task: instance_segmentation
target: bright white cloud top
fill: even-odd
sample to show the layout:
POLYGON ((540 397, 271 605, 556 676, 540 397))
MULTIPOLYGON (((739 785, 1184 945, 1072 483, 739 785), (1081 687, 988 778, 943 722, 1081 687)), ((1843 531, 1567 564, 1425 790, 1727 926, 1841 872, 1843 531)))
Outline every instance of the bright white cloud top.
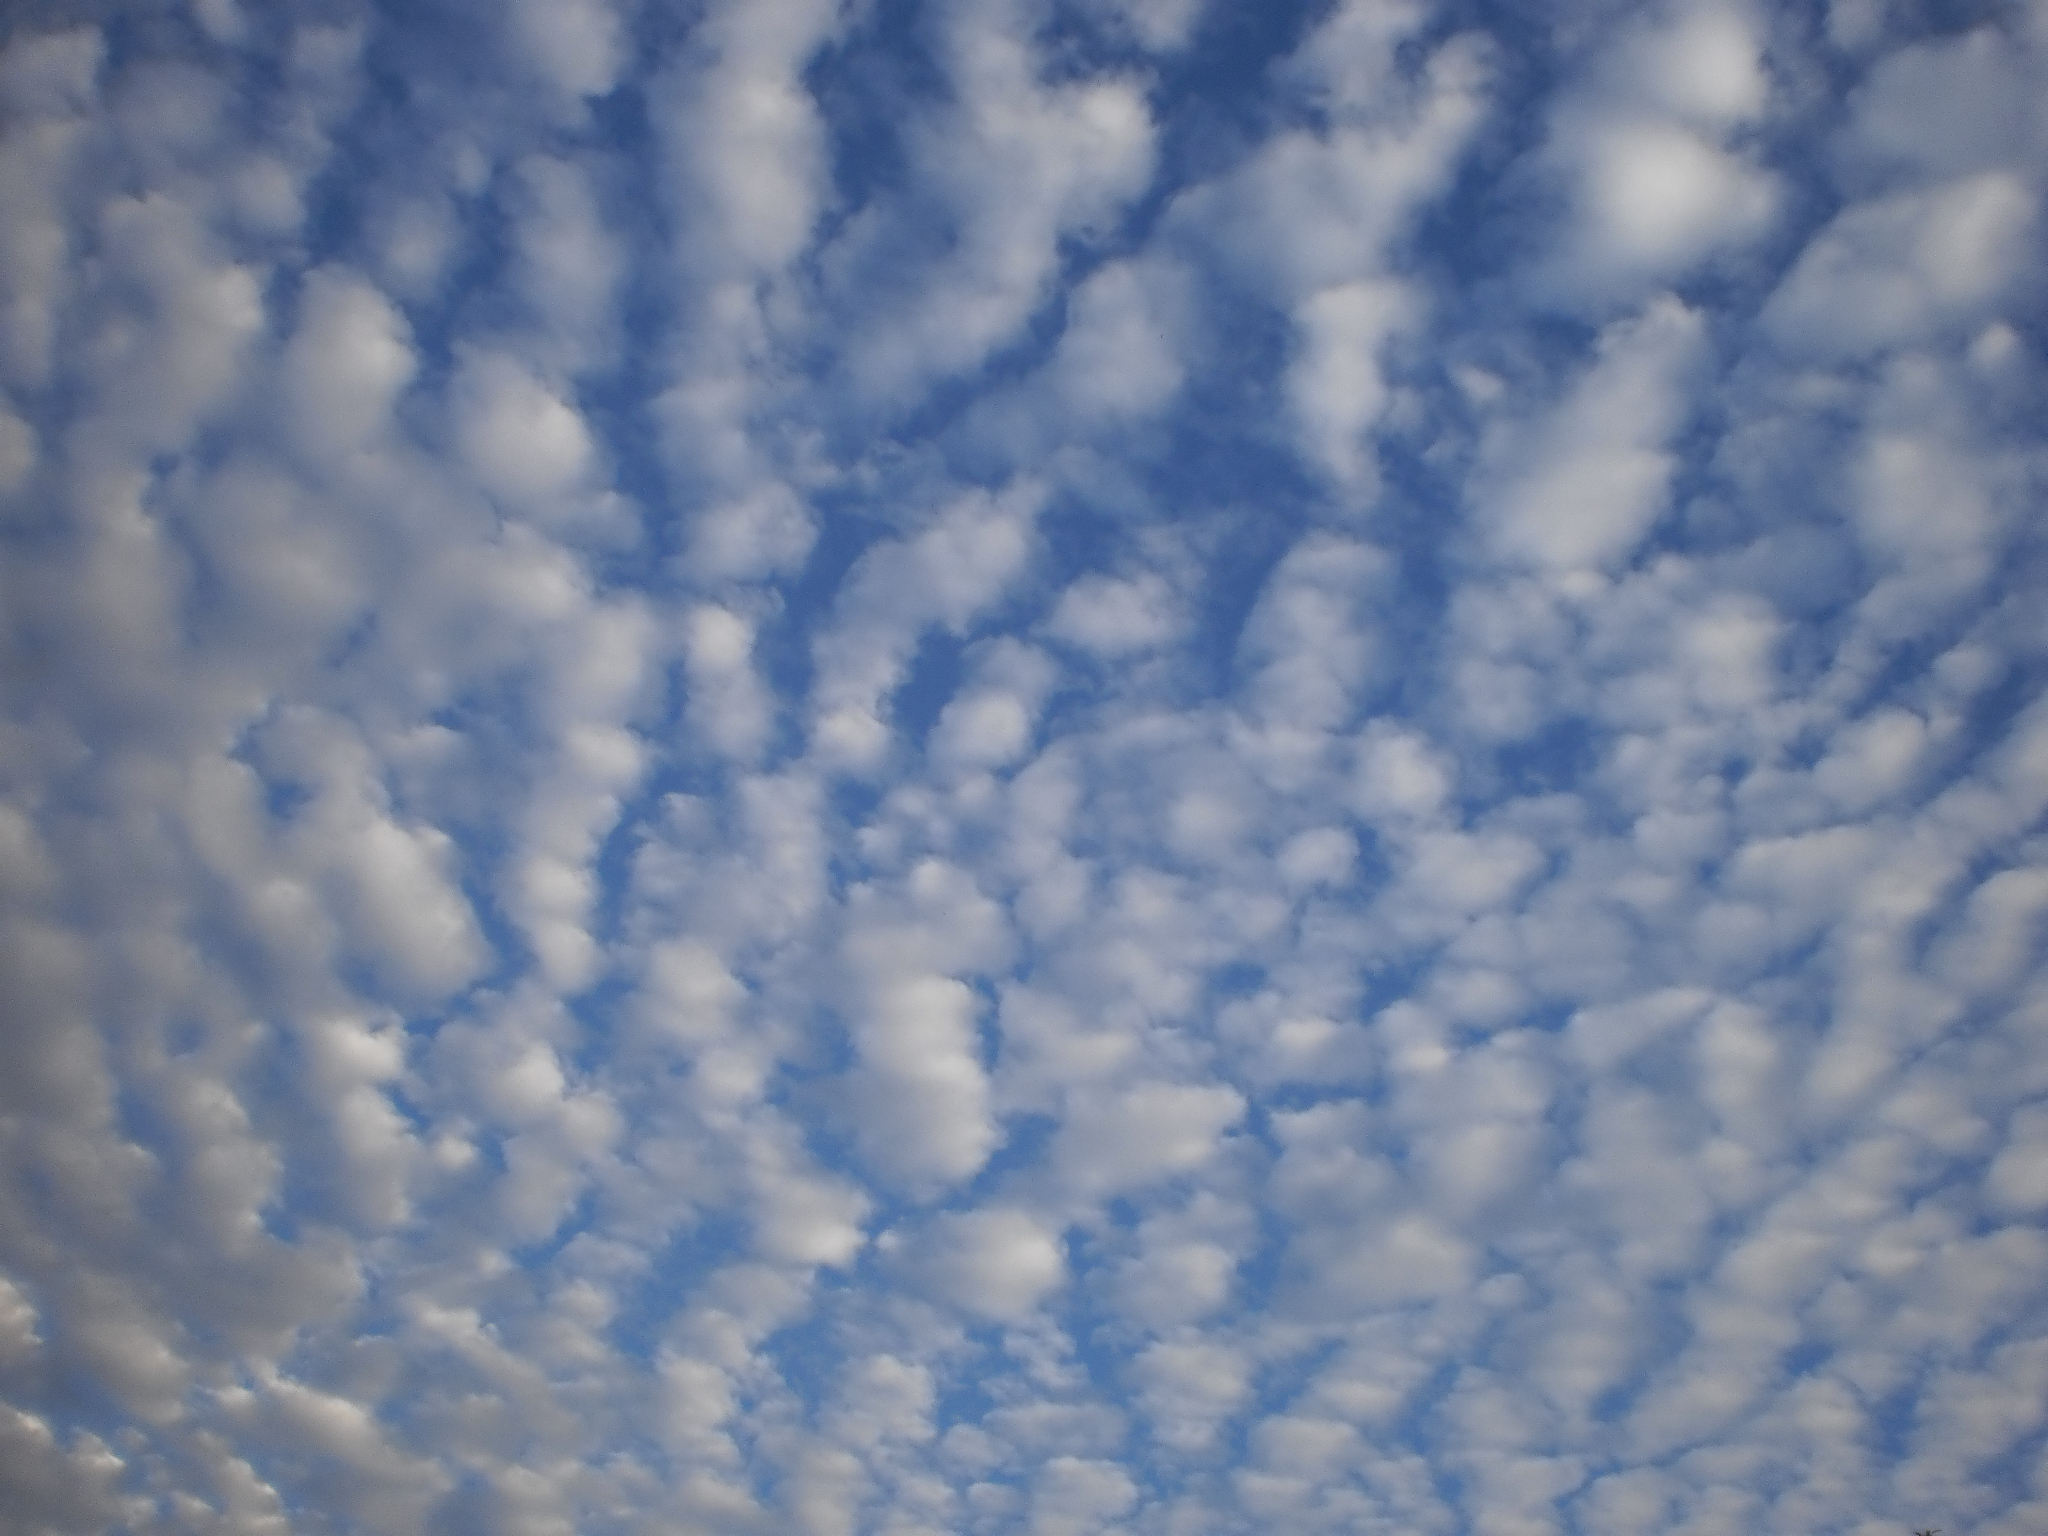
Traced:
POLYGON ((0 86, 0 1524, 25 1535, 1070 1536, 2037 1533, 2048 1526, 2048 209, 2048 12, 2039 3, 1379 0, 871 0, 40 3, 8 9, 0 86))

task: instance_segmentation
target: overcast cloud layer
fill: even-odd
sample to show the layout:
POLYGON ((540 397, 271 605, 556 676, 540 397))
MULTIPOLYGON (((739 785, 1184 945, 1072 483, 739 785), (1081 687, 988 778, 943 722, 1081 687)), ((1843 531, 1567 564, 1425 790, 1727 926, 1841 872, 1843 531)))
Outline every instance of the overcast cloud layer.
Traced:
POLYGON ((0 87, 0 1505, 22 1536, 716 1536, 1747 1535, 2048 1530, 2048 378, 2048 5, 1950 0, 1355 0, 1305 6, 1208 0, 321 0, 8 5, 0 87))

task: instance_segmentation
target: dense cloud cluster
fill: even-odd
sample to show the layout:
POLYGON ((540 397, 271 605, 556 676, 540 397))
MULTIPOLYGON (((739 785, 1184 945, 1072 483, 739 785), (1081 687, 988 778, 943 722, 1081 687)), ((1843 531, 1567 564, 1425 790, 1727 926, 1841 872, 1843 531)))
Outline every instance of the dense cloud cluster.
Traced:
POLYGON ((23 1536, 740 1536, 1304 1536, 2034 1532, 2048 1524, 2048 243, 2048 10, 2039 1, 1349 0, 1288 6, 1196 0, 319 0, 48 0, 0 19, 0 1494, 23 1536))

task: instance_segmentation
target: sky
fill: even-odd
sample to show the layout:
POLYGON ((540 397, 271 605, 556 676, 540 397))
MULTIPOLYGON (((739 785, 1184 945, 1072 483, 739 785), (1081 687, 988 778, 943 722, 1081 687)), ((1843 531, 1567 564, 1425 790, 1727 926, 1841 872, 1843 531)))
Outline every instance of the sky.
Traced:
POLYGON ((2024 1536, 2048 1519, 2048 4, 1965 0, 15 0, 0 13, 0 1508, 24 1536, 1896 1536, 2024 1536))

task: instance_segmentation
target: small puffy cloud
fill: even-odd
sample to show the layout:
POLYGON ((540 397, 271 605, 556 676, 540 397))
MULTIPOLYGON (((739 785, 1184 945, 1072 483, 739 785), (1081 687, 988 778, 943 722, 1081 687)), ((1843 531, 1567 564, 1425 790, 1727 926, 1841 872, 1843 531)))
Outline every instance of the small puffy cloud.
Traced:
POLYGON ((1217 1311, 1230 1296, 1238 1261, 1230 1249, 1210 1241, 1164 1242, 1151 1246, 1121 1273, 1118 1288, 1124 1309, 1134 1322, 1149 1328, 1163 1329, 1179 1323, 1196 1321, 1217 1311))
POLYGON ((1958 35, 1923 39, 1895 49, 1879 60, 1853 94, 1850 122, 1839 151, 1857 177, 1885 181, 1916 173, 1938 180, 1999 168, 2022 170, 2037 157, 2048 123, 2028 77, 2040 49, 2038 30, 2030 43, 2016 39, 1996 25, 1981 25, 1958 35))
POLYGON ((1349 881, 1358 855, 1357 840, 1342 827, 1320 827, 1296 834, 1280 849, 1277 862, 1282 879, 1291 887, 1341 886, 1349 881))
POLYGON ((883 714, 886 698, 901 682, 918 640, 928 626, 940 625, 957 634, 1001 596, 1026 567, 1041 493, 1029 483, 1014 486, 1000 498, 977 492, 963 497, 914 538, 886 543, 861 557, 838 604, 842 617, 836 633, 819 637, 814 733, 828 761, 856 770, 877 768, 891 740, 883 714))
POLYGON ((1148 650, 1174 638, 1183 626, 1183 616, 1168 583, 1155 573, 1146 572, 1129 579, 1094 574, 1080 578, 1063 592, 1047 624, 1048 632, 1056 638, 1108 659, 1148 650))
POLYGON ((1551 417, 1517 443, 1489 512, 1495 546, 1505 555, 1552 571, 1607 566, 1630 555, 1661 511, 1675 464, 1669 442, 1683 422, 1687 386, 1702 351, 1704 326, 1698 313, 1667 297, 1654 302, 1641 316, 1603 331, 1595 362, 1551 417))
POLYGON ((1447 1296, 1464 1290, 1474 1279, 1478 1257, 1471 1243, 1437 1219, 1419 1212, 1390 1219, 1385 1225, 1344 1232, 1310 1229, 1300 1239, 1295 1253, 1315 1306, 1340 1315, 1361 1307, 1380 1307, 1447 1296))
MULTIPOLYGON (((897 410, 931 381, 971 370, 1011 338, 1043 300, 1057 270, 1061 240, 1085 239, 1141 194, 1153 174, 1156 138, 1146 97, 1136 80, 1100 74, 1050 81, 1036 71, 1021 16, 1005 5, 952 12, 937 32, 943 56, 962 87, 946 111, 910 117, 904 134, 908 155, 950 236, 936 260, 914 261, 915 282, 885 312, 888 324, 863 323, 849 363, 859 391, 897 410)), ((1075 341, 1086 362, 1087 329, 1126 325, 1136 293, 1118 292, 1119 279, 1111 275, 1078 300, 1084 331, 1075 341)), ((1127 376, 1109 395, 1129 406, 1161 392, 1172 364, 1163 348, 1148 366, 1127 354, 1116 360, 1127 376)), ((849 274, 888 256, 865 220, 828 260, 849 274)), ((1152 340, 1139 320, 1141 341, 1152 340)))
POLYGON ((1134 1364, 1141 1400, 1153 1421, 1154 1433, 1162 1443, 1182 1451, 1201 1451, 1213 1443, 1223 1424, 1250 1394, 1252 1385, 1249 1363, 1239 1352, 1219 1343, 1162 1341, 1143 1351, 1134 1364))
POLYGON ((1569 224, 1559 233, 1556 253, 1532 273, 1538 290, 1595 311, 1675 280, 1700 263, 1757 239, 1771 227, 1783 197, 1776 178, 1740 146, 1736 132, 1765 114, 1770 91, 1755 19, 1746 6, 1703 0, 1660 16, 1653 10, 1623 28, 1596 60, 1582 90, 1563 94, 1544 159, 1570 190, 1569 224))
POLYGON ((1184 281, 1170 268, 1118 262, 1106 265, 1077 287, 1071 298, 1067 326, 1051 367, 1052 385, 1063 407, 1086 423, 1118 422, 1152 413, 1167 404, 1183 380, 1184 281))
POLYGON ((2009 172, 1993 171, 1947 184, 1858 203, 1842 212, 1807 247, 1770 302, 1765 319, 1773 334, 1799 352, 1828 357, 1857 357, 1891 347, 1919 343, 1981 323, 2033 268, 2031 233, 2038 217, 2038 193, 2009 172))
POLYGON ((397 394, 411 379, 417 366, 407 325, 387 299, 358 275, 342 269, 322 268, 308 275, 300 300, 300 320, 283 356, 284 388, 291 438, 318 458, 332 458, 365 445, 385 424, 397 394))
POLYGON ((2002 1209, 2032 1213, 2048 1207, 2048 1112, 2036 1105, 2014 1115, 2006 1143, 1990 1166, 1987 1190, 2002 1209))
POLYGON ((458 387, 457 439, 464 459, 478 481, 511 506, 549 519, 563 515, 562 500, 577 488, 591 467, 594 452, 591 437, 579 413, 507 356, 481 353, 466 360, 458 387))
POLYGON ((1673 126, 1627 123, 1616 125, 1587 145, 1583 198, 1591 222, 1581 254, 1629 272, 1670 273, 1718 246, 1759 232, 1775 207, 1771 185, 1755 171, 1695 133, 1673 126))
POLYGON ((535 350, 568 369, 582 371, 601 361, 617 343, 615 304, 625 265, 621 237, 608 226, 602 200, 602 179, 586 162, 536 154, 518 164, 515 210, 518 288, 544 334, 535 340, 535 350))
POLYGON ((14 39, 0 62, 0 95, 4 95, 9 115, 21 119, 51 119, 76 115, 91 105, 105 50, 105 40, 98 28, 80 27, 14 39))
POLYGON ((872 1448, 887 1440, 922 1442, 933 1438, 934 1379, 923 1365, 885 1354, 856 1362, 846 1373, 832 1418, 832 1431, 843 1443, 872 1448))
MULTIPOLYGON (((670 73, 656 79, 653 101, 657 126, 669 142, 677 183, 670 194, 680 207, 714 210, 716 216, 688 234, 692 249, 721 268, 772 269, 791 259, 805 242, 817 213, 824 169, 822 123, 800 80, 801 69, 830 33, 831 18, 825 6, 797 3, 769 8, 726 7, 709 19, 705 55, 680 60, 670 73)), ((604 19, 608 6, 587 3, 566 9, 568 17, 585 22, 604 19)))
POLYGON ((1486 49, 1473 34, 1455 36, 1425 55, 1421 67, 1408 74, 1401 55, 1413 45, 1421 8, 1365 2, 1336 8, 1281 67, 1282 80, 1300 92, 1311 112, 1327 115, 1328 132, 1301 129, 1273 134, 1231 176, 1184 192, 1174 207, 1175 222, 1203 232, 1247 282, 1288 309, 1331 287, 1383 278, 1394 266, 1400 240, 1419 211, 1446 190, 1485 110, 1486 49), (1269 238, 1275 227, 1290 231, 1285 242, 1269 238))
POLYGON ((1344 724, 1370 696, 1383 671, 1383 648, 1376 611, 1391 572, 1388 557, 1373 545, 1333 535, 1315 534, 1291 550, 1271 574, 1247 620, 1239 650, 1251 673, 1246 691, 1248 708, 1277 734, 1313 738, 1344 724))
POLYGON ((651 1028, 684 1044, 693 1045, 719 1040, 727 1033, 733 1010, 746 995, 744 986, 729 971, 714 950, 689 938, 664 941, 652 951, 648 981, 639 994, 639 1006, 651 1028))
POLYGON ((0 414, 0 495, 7 495, 18 488, 33 469, 39 456, 34 431, 13 414, 0 414))
POLYGON ((717 604, 703 603, 690 610, 684 625, 685 666, 690 690, 687 706, 689 721, 716 750, 740 762, 754 759, 765 745, 774 720, 773 705, 760 680, 754 661, 756 627, 748 616, 717 604))
POLYGON ((711 579, 756 578, 796 569, 811 550, 817 534, 816 522, 793 490, 777 481, 754 486, 735 498, 705 510, 692 530, 689 567, 711 579))
POLYGON ((1143 46, 1155 52, 1167 53, 1186 47, 1202 21, 1207 0, 1089 0, 1089 9, 1112 28, 1125 30, 1143 46))
POLYGON ((993 645, 980 656, 974 668, 975 680, 945 706, 935 727, 928 753, 942 770, 967 771, 1008 767, 1028 755, 1035 734, 1039 711, 1058 674, 1044 654, 1008 640, 993 645))
POLYGON ((1122 1468, 1111 1462, 1063 1456, 1050 1459, 1041 1470, 1032 1494, 1029 1530, 1033 1536, 1090 1536, 1106 1529, 1108 1523, 1129 1510, 1137 1501, 1137 1486, 1122 1468))
POLYGON ((1413 732, 1384 719, 1373 721, 1359 737, 1351 802, 1361 818, 1372 822, 1384 817, 1420 821, 1432 819, 1441 811, 1453 784, 1450 768, 1439 751, 1413 732))
POLYGON ((1415 299, 1398 284, 1383 280, 1353 282, 1330 287, 1313 295, 1297 308, 1298 354, 1289 375, 1290 392, 1307 457, 1351 494, 1364 498, 1377 489, 1376 465, 1365 438, 1387 407, 1390 393, 1379 363, 1380 350, 1392 336, 1416 325, 1415 299))
POLYGON ((1000 1136, 989 1115, 987 1078, 980 1060, 976 1026, 979 1002, 964 982, 937 975, 913 975, 890 981, 878 988, 855 1031, 860 1065, 847 1086, 863 1149, 880 1171, 914 1189, 971 1178, 995 1148, 1000 1136))
POLYGON ((616 83, 625 58, 621 21, 608 0, 520 0, 512 6, 512 27, 536 72, 566 94, 591 96, 607 94, 616 83))
POLYGON ((1054 1152, 1066 1182, 1083 1195, 1098 1196, 1141 1188, 1155 1181, 1196 1171, 1215 1155, 1219 1136, 1243 1117, 1245 1100, 1230 1087, 1145 1083, 1115 1094, 1077 1095, 1067 1116, 1054 1152))
POLYGON ((6 1467, 10 1504, 26 1530, 54 1532, 108 1525, 122 1517, 121 1483, 128 1469, 124 1460, 98 1435, 80 1434, 64 1445, 43 1418, 10 1405, 0 1405, 0 1466, 6 1467))
POLYGON ((988 1207, 940 1217, 908 1247, 906 1261, 915 1279, 934 1296, 974 1317, 987 1321, 1010 1322, 1027 1316, 1066 1281, 1066 1260, 1058 1233, 1033 1216, 1016 1208, 988 1207))
POLYGON ((1718 127, 1750 121, 1763 114, 1771 86, 1760 46, 1758 20, 1746 5, 1715 0, 1680 6, 1667 24, 1652 26, 1629 37, 1619 48, 1613 68, 1615 89, 1639 91, 1646 101, 1673 114, 1718 127))

